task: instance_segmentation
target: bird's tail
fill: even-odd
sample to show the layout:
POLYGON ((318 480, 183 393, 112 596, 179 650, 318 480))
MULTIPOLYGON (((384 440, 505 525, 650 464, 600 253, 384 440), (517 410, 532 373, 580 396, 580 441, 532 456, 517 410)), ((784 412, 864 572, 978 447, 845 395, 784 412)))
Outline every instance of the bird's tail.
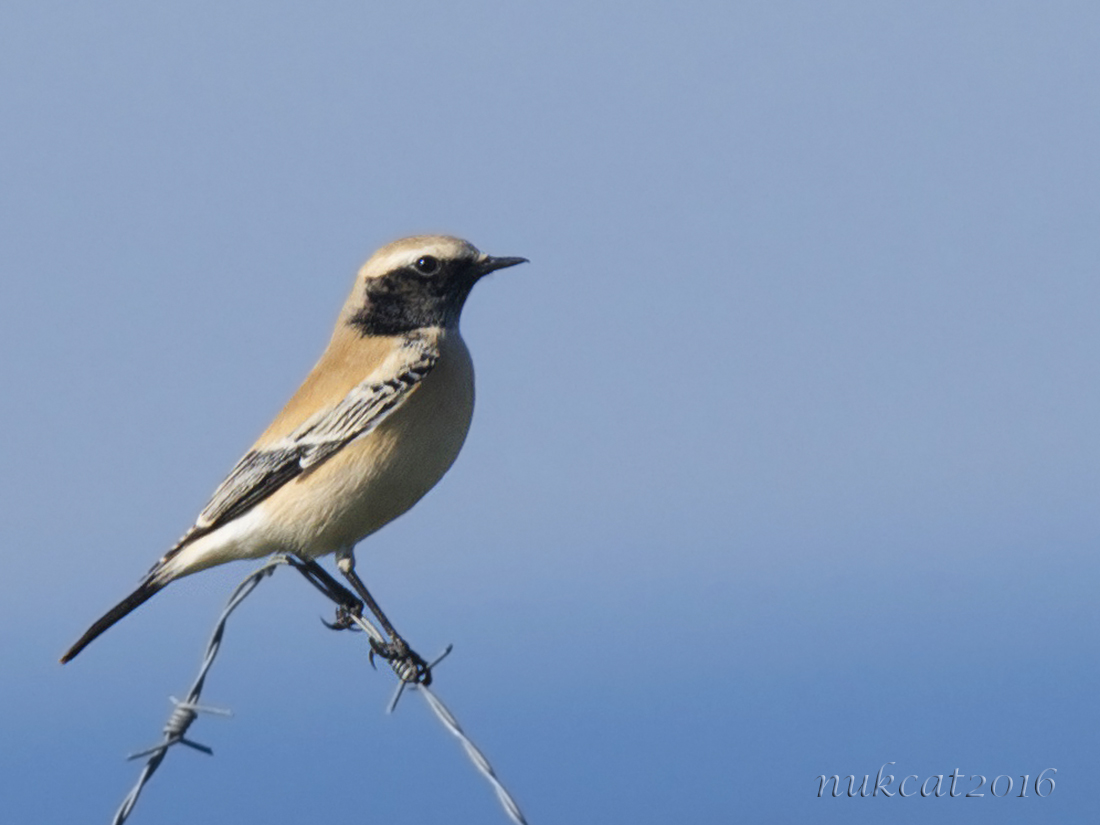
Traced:
POLYGON ((71 660, 96 638, 114 624, 141 605, 166 586, 167 580, 155 580, 155 576, 151 573, 134 591, 95 622, 71 648, 61 657, 60 662, 64 664, 71 660))

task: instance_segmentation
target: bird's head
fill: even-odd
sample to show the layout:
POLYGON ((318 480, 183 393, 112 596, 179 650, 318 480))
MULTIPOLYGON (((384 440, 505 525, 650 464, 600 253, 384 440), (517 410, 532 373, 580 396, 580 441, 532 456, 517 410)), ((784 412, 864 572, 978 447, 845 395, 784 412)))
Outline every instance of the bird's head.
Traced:
POLYGON ((493 271, 526 262, 522 257, 493 257, 481 252, 469 242, 450 236, 426 235, 405 238, 382 247, 360 269, 353 292, 345 306, 344 318, 364 335, 395 335, 426 327, 445 327, 457 325, 462 308, 474 284, 483 276, 493 271))

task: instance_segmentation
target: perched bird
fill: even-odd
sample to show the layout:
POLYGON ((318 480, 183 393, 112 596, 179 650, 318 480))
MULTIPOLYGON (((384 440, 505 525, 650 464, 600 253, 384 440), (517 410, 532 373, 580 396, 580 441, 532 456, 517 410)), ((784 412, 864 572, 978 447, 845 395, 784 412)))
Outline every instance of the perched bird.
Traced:
POLYGON ((218 564, 284 552, 312 564, 317 557, 336 552, 338 568, 377 615, 392 640, 382 655, 414 662, 423 681, 431 680, 422 661, 397 635, 354 572, 353 546, 408 510, 437 483, 456 458, 467 434, 474 403, 473 369, 469 353, 459 333, 459 315, 474 284, 487 273, 527 261, 521 257, 489 257, 464 240, 446 236, 416 236, 394 242, 378 250, 359 271, 328 346, 297 392, 225 479, 187 533, 154 565, 137 589, 99 619, 60 659, 67 663, 100 634, 174 580, 218 564))

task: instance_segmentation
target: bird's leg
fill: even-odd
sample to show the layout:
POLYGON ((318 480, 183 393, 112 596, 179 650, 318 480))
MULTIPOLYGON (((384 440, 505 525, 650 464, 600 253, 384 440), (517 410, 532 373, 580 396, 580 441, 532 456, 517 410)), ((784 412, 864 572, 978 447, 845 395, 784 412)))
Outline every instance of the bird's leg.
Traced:
POLYGON ((354 570, 355 562, 353 553, 349 550, 337 552, 337 566, 341 573, 345 576, 364 604, 374 615, 391 641, 384 645, 376 644, 372 639, 372 647, 376 653, 389 662, 404 681, 430 686, 432 679, 428 663, 414 651, 398 633, 378 605, 354 570))
POLYGON ((290 554, 287 559, 291 565, 328 598, 336 604, 336 615, 333 623, 321 620, 330 629, 338 630, 347 629, 355 626, 352 616, 361 617, 364 604, 359 598, 336 580, 315 560, 304 560, 290 554))

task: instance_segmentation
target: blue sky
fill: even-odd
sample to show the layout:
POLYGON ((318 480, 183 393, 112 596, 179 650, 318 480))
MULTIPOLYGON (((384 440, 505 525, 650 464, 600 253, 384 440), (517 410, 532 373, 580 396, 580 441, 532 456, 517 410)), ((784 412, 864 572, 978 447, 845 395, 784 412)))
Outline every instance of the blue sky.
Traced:
MULTIPOLYGON (((443 482, 409 514, 360 546, 360 569, 399 628, 425 656, 454 642, 455 652, 437 674, 438 691, 490 757, 534 824, 608 821, 1014 823, 1082 821, 1096 810, 1098 591, 1100 208, 1100 11, 1086 3, 516 3, 72 5, 10 2, 0 14, 1 418, 9 436, 2 499, 0 794, 12 820, 107 822, 138 771, 123 756, 156 741, 172 695, 186 691, 221 603, 250 566, 230 565, 173 585, 62 669, 56 657, 172 543, 318 357, 357 267, 376 246, 409 233, 444 231, 533 263, 479 283, 462 322, 478 371, 478 410, 463 454, 443 482), (888 761, 894 774, 1016 776, 1058 769, 1049 798, 816 799, 817 774, 873 774, 888 761)), ((322 629, 323 602, 289 571, 264 584, 237 613, 204 696, 236 716, 200 720, 191 733, 217 754, 172 753, 140 802, 132 822, 505 821, 489 791, 417 700, 385 717, 393 678, 366 665, 362 640, 322 629)))

